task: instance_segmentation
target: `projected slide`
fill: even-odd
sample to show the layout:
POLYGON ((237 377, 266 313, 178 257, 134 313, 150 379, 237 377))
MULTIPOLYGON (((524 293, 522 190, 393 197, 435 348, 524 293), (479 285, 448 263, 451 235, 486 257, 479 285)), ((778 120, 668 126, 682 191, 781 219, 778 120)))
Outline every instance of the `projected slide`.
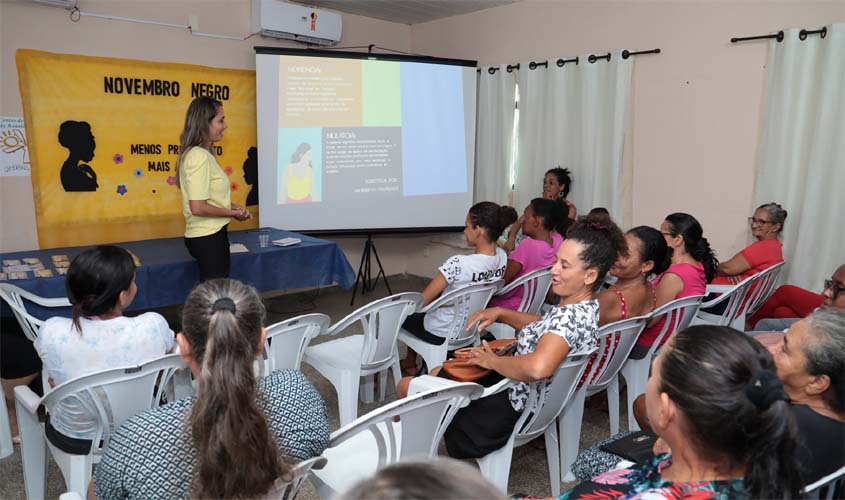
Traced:
POLYGON ((301 57, 286 57, 279 68, 279 116, 278 121, 279 203, 311 203, 319 201, 457 193, 468 191, 464 169, 450 169, 444 157, 462 165, 466 164, 463 115, 462 67, 424 65, 419 63, 301 57))
POLYGON ((258 132, 259 224, 297 231, 356 231, 463 227, 466 211, 473 202, 476 95, 476 63, 467 61, 315 51, 257 47, 256 78, 258 132))

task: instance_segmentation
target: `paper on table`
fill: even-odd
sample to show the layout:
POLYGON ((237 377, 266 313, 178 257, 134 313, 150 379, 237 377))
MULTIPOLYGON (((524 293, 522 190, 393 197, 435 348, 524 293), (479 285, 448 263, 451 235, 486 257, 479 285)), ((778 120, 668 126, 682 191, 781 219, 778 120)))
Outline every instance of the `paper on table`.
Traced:
POLYGON ((233 243, 231 244, 230 245, 230 253, 244 253, 249 251, 247 247, 240 243, 233 243))
POLYGON ((272 241, 273 245, 278 246, 288 246, 297 244, 301 243, 301 239, 290 237, 280 239, 272 241))

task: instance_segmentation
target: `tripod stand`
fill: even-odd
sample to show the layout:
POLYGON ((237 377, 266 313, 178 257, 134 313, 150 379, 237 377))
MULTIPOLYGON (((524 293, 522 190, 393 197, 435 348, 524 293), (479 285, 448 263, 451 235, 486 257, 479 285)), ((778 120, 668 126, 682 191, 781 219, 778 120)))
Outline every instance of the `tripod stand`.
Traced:
POLYGON ((381 263, 374 243, 370 235, 368 233, 355 282, 353 289, 353 294, 349 305, 353 306, 359 282, 361 283, 361 291, 362 295, 372 292, 374 290, 380 276, 383 278, 389 294, 392 294, 384 269, 381 263), (371 257, 374 255, 378 265, 378 273, 374 279, 371 274, 371 257))

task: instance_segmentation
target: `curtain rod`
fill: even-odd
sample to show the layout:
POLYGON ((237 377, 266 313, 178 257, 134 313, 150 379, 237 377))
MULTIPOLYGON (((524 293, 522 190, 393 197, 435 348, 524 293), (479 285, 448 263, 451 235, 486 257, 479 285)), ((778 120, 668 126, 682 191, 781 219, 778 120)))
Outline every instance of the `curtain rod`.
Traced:
MULTIPOLYGON (((735 37, 730 39, 730 43, 735 43, 747 41, 766 39, 774 39, 779 43, 784 40, 784 31, 780 29, 777 33, 765 35, 742 37, 735 37)), ((799 33, 799 39, 802 41, 806 39, 809 35, 819 34, 822 39, 826 37, 827 33, 827 28, 825 27, 820 28, 822 29, 814 30, 801 29, 799 33)))
MULTIPOLYGON (((661 48, 656 48, 651 50, 635 51, 623 50, 620 57, 624 60, 632 56, 646 54, 661 54, 661 48)), ((587 60, 592 64, 600 60, 605 60, 610 61, 612 56, 610 52, 602 55, 597 55, 593 54, 589 55, 587 60)), ((579 56, 569 59, 558 58, 555 63, 558 67, 562 67, 569 63, 574 63, 578 65, 580 61, 579 56)), ((531 71, 540 67, 549 68, 549 60, 544 61, 530 61, 528 67, 531 71)), ((506 65, 506 71, 510 73, 514 70, 520 70, 520 63, 506 65)), ((487 71, 492 75, 500 68, 490 66, 487 71)))

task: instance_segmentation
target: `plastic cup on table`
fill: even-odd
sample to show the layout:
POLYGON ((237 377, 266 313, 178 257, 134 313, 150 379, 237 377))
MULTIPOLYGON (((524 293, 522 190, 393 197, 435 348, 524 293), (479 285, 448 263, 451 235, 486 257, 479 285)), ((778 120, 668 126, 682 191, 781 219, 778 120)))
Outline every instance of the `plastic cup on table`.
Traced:
POLYGON ((265 248, 269 246, 270 239, 270 231, 268 230, 260 230, 259 233, 259 243, 261 248, 265 248))

